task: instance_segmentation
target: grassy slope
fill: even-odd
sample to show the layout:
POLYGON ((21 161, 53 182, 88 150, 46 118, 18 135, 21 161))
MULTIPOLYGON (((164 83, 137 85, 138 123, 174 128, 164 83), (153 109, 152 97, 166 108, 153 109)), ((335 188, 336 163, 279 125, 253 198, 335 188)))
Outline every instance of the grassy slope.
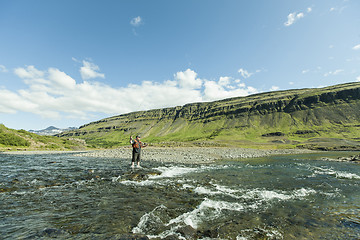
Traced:
POLYGON ((328 139, 338 138, 356 141, 360 133, 360 99, 357 94, 360 87, 360 83, 352 83, 319 89, 306 89, 272 92, 253 95, 247 97, 233 98, 215 102, 190 104, 180 107, 137 112, 112 117, 88 124, 75 132, 87 134, 78 136, 94 146, 109 147, 128 144, 128 136, 140 133, 145 141, 156 144, 175 142, 200 143, 265 148, 288 148, 305 145, 310 146, 322 141, 333 142, 328 139), (284 136, 265 137, 262 135, 280 131, 284 136), (355 91, 349 98, 342 95, 350 93, 345 91, 355 91), (314 139, 318 139, 317 143, 314 139))
POLYGON ((76 141, 69 140, 64 138, 60 138, 52 136, 42 136, 22 130, 16 130, 7 128, 2 124, 0 124, 0 150, 74 150, 83 149, 84 147, 83 143, 76 141))

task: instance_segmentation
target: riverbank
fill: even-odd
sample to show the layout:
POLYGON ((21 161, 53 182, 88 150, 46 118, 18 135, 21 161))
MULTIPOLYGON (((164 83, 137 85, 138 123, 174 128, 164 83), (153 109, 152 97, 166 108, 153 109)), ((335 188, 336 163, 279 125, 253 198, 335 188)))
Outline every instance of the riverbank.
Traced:
POLYGON ((1 151, 0 154, 5 154, 22 155, 27 155, 44 154, 60 154, 67 153, 76 154, 85 153, 89 151, 59 151, 53 150, 55 151, 45 150, 31 150, 27 151, 21 150, 17 150, 19 151, 1 151))
MULTIPOLYGON (((238 148, 220 147, 148 147, 142 150, 142 161, 150 161, 174 163, 186 163, 190 164, 197 163, 210 163, 217 160, 232 159, 241 159, 263 157, 274 155, 293 154, 314 153, 320 151, 305 149, 279 149, 275 150, 265 149, 238 148)), ((60 154, 71 154, 74 156, 83 157, 106 158, 112 158, 131 159, 132 153, 131 147, 121 147, 116 149, 77 151, 8 151, 0 152, 0 154, 23 155, 60 154)), ((336 158, 336 159, 324 157, 320 158, 320 160, 344 162, 353 162, 360 163, 360 155, 344 156, 336 158)))
MULTIPOLYGON (((178 147, 174 148, 158 147, 149 147, 142 150, 142 161, 155 161, 160 162, 183 163, 208 163, 223 159, 229 159, 250 158, 263 157, 272 155, 285 154, 308 153, 315 151, 304 149, 292 149, 270 150, 257 149, 237 148, 213 147, 178 147)), ((86 157, 113 158, 126 158, 131 159, 132 151, 131 147, 125 147, 109 150, 98 150, 74 154, 77 156, 86 157)))

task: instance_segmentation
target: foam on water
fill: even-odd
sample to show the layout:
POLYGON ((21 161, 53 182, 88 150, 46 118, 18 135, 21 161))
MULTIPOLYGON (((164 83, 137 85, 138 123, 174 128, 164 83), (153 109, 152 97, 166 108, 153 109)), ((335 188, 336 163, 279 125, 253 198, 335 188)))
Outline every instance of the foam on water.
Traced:
POLYGON ((181 176, 189 173, 200 172, 208 170, 221 169, 227 168, 229 166, 205 166, 195 167, 175 166, 171 166, 167 167, 165 166, 161 166, 163 167, 158 167, 153 169, 161 172, 161 174, 160 175, 150 176, 148 177, 152 179, 163 178, 172 178, 181 176))
POLYGON ((220 189, 212 190, 208 188, 201 186, 194 188, 194 192, 199 193, 197 194, 212 195, 226 195, 235 198, 239 198, 241 197, 235 194, 240 192, 240 190, 237 191, 237 190, 228 189, 224 187, 222 187, 221 191, 220 189))
MULTIPOLYGON (((144 233, 148 232, 150 227, 158 224, 170 228, 156 235, 146 235, 150 238, 157 238, 159 237, 164 238, 173 235, 177 235, 179 239, 186 239, 176 232, 181 226, 189 225, 196 230, 202 223, 220 218, 225 213, 222 211, 228 211, 243 212, 256 209, 259 207, 255 204, 250 204, 234 202, 220 201, 206 198, 193 210, 182 214, 166 223, 162 222, 157 212, 167 208, 165 206, 161 205, 157 207, 150 212, 143 215, 136 227, 132 229, 132 233, 144 233)), ((240 233, 236 239, 252 239, 254 232, 262 231, 260 232, 269 239, 282 239, 282 234, 278 230, 274 229, 257 228, 255 229, 241 230, 240 233)))
POLYGON ((336 175, 337 178, 341 178, 352 179, 360 179, 360 176, 356 174, 344 172, 337 172, 336 175))
POLYGON ((258 189, 254 189, 248 192, 243 196, 244 198, 255 199, 263 200, 264 201, 281 200, 285 201, 286 200, 296 199, 300 199, 308 196, 312 194, 317 194, 316 190, 312 189, 308 189, 302 188, 301 189, 297 189, 289 192, 278 190, 270 190, 258 189))
POLYGON ((121 181, 120 183, 125 185, 140 186, 150 186, 155 184, 157 183, 159 183, 151 180, 138 181, 128 180, 123 180, 125 181, 121 181))
MULTIPOLYGON (((157 175, 148 175, 148 179, 140 181, 130 180, 123 180, 121 175, 111 178, 112 182, 119 182, 125 185, 144 186, 155 185, 153 184, 160 185, 164 185, 169 183, 169 181, 173 181, 172 178, 180 177, 187 174, 196 172, 197 173, 202 172, 207 170, 222 169, 229 167, 227 166, 205 166, 195 167, 173 166, 163 166, 161 167, 153 168, 153 170, 161 172, 161 174, 157 175)), ((185 184, 189 181, 182 179, 176 181, 180 184, 184 184, 184 188, 194 188, 190 185, 185 184)))
POLYGON ((172 167, 159 167, 154 169, 157 170, 161 172, 161 174, 160 175, 150 176, 149 178, 153 179, 160 178, 170 178, 180 176, 188 173, 195 172, 199 169, 198 168, 180 167, 174 166, 170 166, 172 167))
POLYGON ((317 174, 325 174, 329 175, 334 176, 337 178, 350 179, 360 179, 360 176, 356 174, 342 171, 337 171, 330 168, 320 167, 313 167, 314 169, 314 173, 317 174))
POLYGON ((310 176, 312 177, 316 177, 318 175, 326 175, 335 176, 336 178, 343 179, 360 179, 360 176, 354 173, 347 172, 343 171, 335 170, 333 168, 321 167, 313 166, 309 164, 299 163, 296 164, 301 167, 305 167, 309 170, 313 172, 314 173, 310 176))
MULTIPOLYGON (((186 239, 179 234, 175 231, 182 226, 188 225, 195 229, 199 228, 199 225, 205 222, 215 220, 222 216, 224 210, 238 212, 242 212, 257 208, 257 206, 253 204, 248 205, 240 203, 234 202, 221 201, 213 200, 206 198, 195 209, 189 212, 184 213, 176 218, 172 219, 167 223, 161 223, 166 227, 170 228, 157 235, 148 235, 149 238, 155 238, 159 237, 164 238, 171 235, 177 235, 179 239, 186 239)), ((149 213, 144 214, 141 218, 137 227, 133 228, 132 233, 144 233, 148 230, 148 226, 150 226, 157 222, 162 222, 156 215, 156 211, 160 208, 156 207, 154 210, 149 213)))
POLYGON ((238 211, 244 211, 250 208, 255 208, 255 205, 245 205, 241 203, 233 202, 219 201, 213 200, 206 198, 197 208, 192 211, 183 214, 169 221, 168 225, 174 224, 174 223, 178 224, 183 223, 192 227, 196 229, 203 221, 207 221, 212 220, 218 218, 223 210, 238 211))
POLYGON ((132 230, 133 233, 144 233, 148 227, 149 224, 152 225, 156 222, 162 224, 164 224, 163 223, 159 216, 156 215, 156 212, 163 209, 165 209, 167 208, 163 205, 161 205, 157 207, 150 212, 145 214, 141 217, 139 222, 137 226, 134 228, 132 230))
POLYGON ((112 182, 117 182, 121 180, 121 175, 118 175, 120 176, 110 178, 112 179, 112 182))
POLYGON ((317 194, 316 190, 312 189, 302 188, 291 191, 290 192, 277 190, 255 189, 234 189, 224 186, 217 184, 212 184, 214 190, 203 186, 196 187, 193 191, 199 194, 210 195, 224 195, 229 196, 233 198, 240 199, 255 199, 265 201, 269 201, 277 199, 280 200, 286 200, 302 198, 306 197, 312 194, 317 194))

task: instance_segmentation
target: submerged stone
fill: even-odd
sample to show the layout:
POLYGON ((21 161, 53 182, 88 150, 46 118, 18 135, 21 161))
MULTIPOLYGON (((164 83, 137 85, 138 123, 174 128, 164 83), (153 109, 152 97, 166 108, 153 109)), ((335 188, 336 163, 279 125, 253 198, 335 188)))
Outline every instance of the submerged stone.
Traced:
POLYGON ((114 240, 149 240, 149 239, 146 235, 140 234, 134 234, 128 233, 130 234, 125 234, 117 235, 109 239, 114 240))
POLYGON ((52 228, 47 228, 34 235, 32 235, 24 239, 32 239, 57 238, 61 238, 70 234, 66 231, 60 229, 52 228))
POLYGON ((195 236, 197 232, 194 228, 188 225, 185 226, 180 228, 175 232, 179 233, 187 239, 194 239, 195 236))
POLYGON ((146 180, 151 176, 159 175, 162 173, 160 172, 155 170, 149 169, 142 169, 144 168, 136 169, 136 168, 134 169, 129 171, 123 174, 121 177, 122 180, 143 181, 146 180))

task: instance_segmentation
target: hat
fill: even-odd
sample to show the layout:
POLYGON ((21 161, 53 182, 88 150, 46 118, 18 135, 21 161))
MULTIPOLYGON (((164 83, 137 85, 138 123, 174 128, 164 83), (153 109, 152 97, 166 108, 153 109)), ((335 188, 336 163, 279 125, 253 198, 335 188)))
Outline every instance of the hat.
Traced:
POLYGON ((136 138, 140 138, 142 136, 138 135, 137 134, 136 138))

